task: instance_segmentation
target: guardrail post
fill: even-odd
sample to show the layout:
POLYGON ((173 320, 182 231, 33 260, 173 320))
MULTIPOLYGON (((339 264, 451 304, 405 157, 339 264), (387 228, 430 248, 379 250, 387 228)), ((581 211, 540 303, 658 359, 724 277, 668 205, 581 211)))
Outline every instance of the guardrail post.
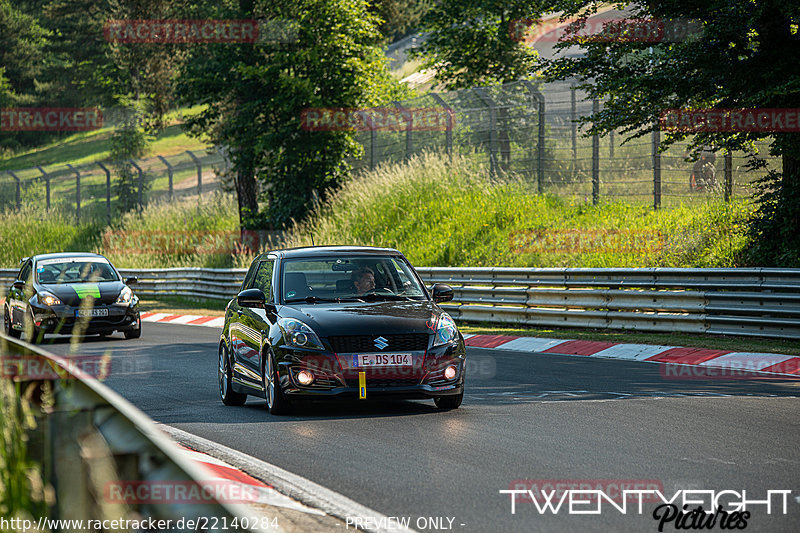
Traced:
POLYGON ((130 162, 133 167, 137 170, 138 174, 138 200, 139 212, 141 213, 143 209, 143 170, 135 161, 131 159, 130 162))
POLYGON ((660 148, 660 131, 658 128, 658 124, 656 124, 653 130, 652 139, 653 180, 654 187, 653 191, 654 199, 654 209, 659 209, 661 206, 661 158, 659 150, 660 148))
POLYGON ((110 226, 111 222, 111 185, 110 170, 102 163, 98 162, 97 165, 105 172, 106 176, 106 202, 107 222, 110 226))
MULTIPOLYGON (((166 166, 168 174, 169 188, 169 198, 172 202, 174 198, 173 177, 173 168, 171 164, 162 156, 158 155, 159 160, 166 166)), ((227 168, 227 159, 225 159, 226 163, 227 168)))
POLYGON ((724 157, 724 202, 730 202, 732 195, 733 180, 732 173, 732 152, 730 149, 726 149, 724 157))
POLYGON ((13 171, 7 171, 7 173, 13 177, 16 181, 16 206, 17 210, 21 209, 21 180, 16 175, 13 171))
POLYGON ((80 172, 76 169, 70 164, 65 165, 76 174, 76 219, 79 224, 80 221, 80 204, 81 200, 80 185, 80 172))
POLYGON ((193 160, 197 166, 197 184, 198 202, 198 206, 201 200, 202 186, 202 164, 199 158, 194 155, 191 151, 187 150, 186 152, 193 160))
POLYGON ((438 93, 431 93, 431 95, 442 108, 446 111, 448 115, 446 131, 446 152, 452 160, 453 150, 453 123, 455 116, 454 112, 451 107, 447 105, 443 98, 438 93))
MULTIPOLYGON (((600 191, 599 168, 599 135, 595 133, 592 137, 592 204, 596 206, 599 200, 600 191)), ((599 112, 599 101, 596 97, 592 102, 592 109, 593 115, 597 115, 599 112)))
POLYGON ((35 168, 39 170, 43 177, 45 181, 46 191, 46 209, 48 210, 50 209, 51 201, 50 178, 48 174, 44 171, 42 167, 37 165, 35 168))

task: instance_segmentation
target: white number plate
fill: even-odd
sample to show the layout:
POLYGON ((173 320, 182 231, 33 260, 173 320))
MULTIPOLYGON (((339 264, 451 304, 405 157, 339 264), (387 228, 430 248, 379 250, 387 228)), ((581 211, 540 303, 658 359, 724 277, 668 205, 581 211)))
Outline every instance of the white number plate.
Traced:
POLYGON ((108 316, 108 309, 102 308, 98 309, 79 309, 75 311, 75 317, 93 317, 108 316))
POLYGON ((385 354, 358 354, 354 356, 354 366, 359 367, 401 366, 413 366, 413 356, 409 353, 387 353, 385 354))

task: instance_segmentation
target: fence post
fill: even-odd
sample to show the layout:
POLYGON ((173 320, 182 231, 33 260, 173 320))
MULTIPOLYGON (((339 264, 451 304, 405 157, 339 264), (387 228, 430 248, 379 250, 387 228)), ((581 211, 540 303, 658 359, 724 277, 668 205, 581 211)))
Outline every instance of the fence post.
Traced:
POLYGON ((45 179, 46 191, 46 209, 49 210, 51 205, 50 182, 50 178, 48 174, 44 171, 42 167, 37 165, 35 168, 37 168, 45 179))
POLYGON ((577 123, 577 109, 576 88, 573 84, 570 89, 571 95, 571 141, 573 165, 573 172, 577 167, 577 132, 578 128, 577 123))
POLYGON ((21 180, 16 175, 13 171, 7 171, 9 175, 11 175, 16 181, 16 206, 17 210, 21 210, 21 180))
POLYGON ((609 133, 609 158, 612 159, 614 158, 614 134, 616 133, 612 129, 609 133))
POLYGON ((657 122, 653 129, 652 140, 652 150, 653 170, 654 190, 653 188, 654 202, 654 209, 659 209, 661 206, 661 158, 659 150, 660 146, 660 131, 658 128, 658 124, 657 122))
POLYGON ((537 147, 538 151, 537 156, 537 170, 538 190, 539 194, 543 192, 544 168, 545 140, 545 123, 546 115, 545 96, 537 91, 538 97, 538 113, 539 117, 538 124, 538 134, 537 147))
POLYGON ((443 98, 438 93, 431 93, 431 95, 436 101, 446 112, 448 116, 446 130, 446 153, 452 158, 453 141, 452 137, 453 123, 455 116, 454 112, 451 107, 447 105, 443 98))
POLYGON ((141 213, 143 209, 143 171, 139 165, 131 158, 130 162, 133 167, 137 170, 138 174, 138 198, 139 212, 141 213))
MULTIPOLYGON (((592 204, 596 206, 599 200, 600 191, 599 168, 599 135, 595 133, 592 137, 592 204)), ((595 98, 592 102, 592 109, 593 115, 597 115, 599 112, 599 100, 595 98)))
POLYGON ((376 148, 377 136, 377 132, 374 126, 372 119, 370 117, 370 169, 375 169, 377 162, 377 152, 376 148))
POLYGON ((108 168, 102 163, 98 162, 97 165, 103 170, 106 175, 106 201, 107 221, 110 226, 111 223, 111 185, 110 172, 108 168))
POLYGON ((493 176, 497 174, 497 127, 496 106, 489 96, 485 92, 485 88, 481 87, 476 87, 473 90, 478 97, 482 102, 488 108, 490 116, 490 172, 493 176))
POLYGON ((197 180, 198 202, 198 206, 201 200, 202 186, 202 164, 199 158, 196 157, 192 152, 187 150, 186 152, 193 160, 197 166, 197 180))
MULTIPOLYGON (((162 156, 158 154, 157 158, 158 157, 162 163, 166 166, 168 174, 169 188, 169 198, 171 202, 174 198, 173 177, 173 168, 169 162, 162 156)), ((227 165, 227 158, 226 160, 226 167, 227 165)))
POLYGON ((401 111, 403 115, 406 120, 406 159, 409 159, 411 157, 413 149, 412 126, 413 118, 411 114, 404 108, 400 102, 394 101, 393 103, 397 109, 401 111))
POLYGON ((65 165, 76 174, 76 219, 79 224, 80 221, 80 203, 81 199, 80 188, 80 172, 76 169, 70 164, 65 165))
POLYGON ((730 149, 726 149, 724 159, 724 198, 725 202, 730 202, 732 195, 733 178, 732 175, 732 152, 730 149))

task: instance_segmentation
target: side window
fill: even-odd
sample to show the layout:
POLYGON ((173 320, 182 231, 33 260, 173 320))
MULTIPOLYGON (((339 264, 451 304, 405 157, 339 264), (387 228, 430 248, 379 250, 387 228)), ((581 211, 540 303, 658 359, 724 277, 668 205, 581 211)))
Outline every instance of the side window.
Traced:
POLYGON ((244 278, 242 285, 240 290, 244 290, 248 288, 252 288, 252 284, 255 273, 259 265, 259 263, 254 262, 250 267, 244 278))
POLYGON ((33 262, 29 261, 24 264, 19 273, 18 278, 26 283, 30 281, 32 263, 33 262))
POLYGON ((261 261, 256 272, 252 287, 261 289, 267 297, 267 301, 272 301, 272 278, 274 266, 274 260, 264 260, 266 261, 261 261))

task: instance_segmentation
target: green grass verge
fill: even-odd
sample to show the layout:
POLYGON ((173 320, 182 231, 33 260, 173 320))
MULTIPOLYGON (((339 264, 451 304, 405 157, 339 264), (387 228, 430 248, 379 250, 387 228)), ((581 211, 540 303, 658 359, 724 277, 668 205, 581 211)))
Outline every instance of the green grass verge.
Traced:
POLYGON ((791 355, 800 355, 800 341, 795 340, 767 338, 674 333, 629 332, 601 329, 582 329, 528 328, 516 326, 506 326, 484 323, 458 323, 462 333, 489 335, 503 335, 580 340, 672 346, 682 346, 743 352, 777 353, 791 355))
POLYGON ((747 242, 746 223, 753 210, 751 203, 741 200, 728 203, 712 198, 660 210, 625 202, 602 201, 598 206, 580 200, 535 193, 535 185, 521 180, 491 178, 485 168, 464 159, 427 154, 402 164, 381 167, 347 183, 305 223, 294 228, 288 245, 309 245, 313 241, 317 244, 345 244, 387 246, 402 250, 414 264, 429 266, 614 267, 738 267, 740 254, 747 242))

